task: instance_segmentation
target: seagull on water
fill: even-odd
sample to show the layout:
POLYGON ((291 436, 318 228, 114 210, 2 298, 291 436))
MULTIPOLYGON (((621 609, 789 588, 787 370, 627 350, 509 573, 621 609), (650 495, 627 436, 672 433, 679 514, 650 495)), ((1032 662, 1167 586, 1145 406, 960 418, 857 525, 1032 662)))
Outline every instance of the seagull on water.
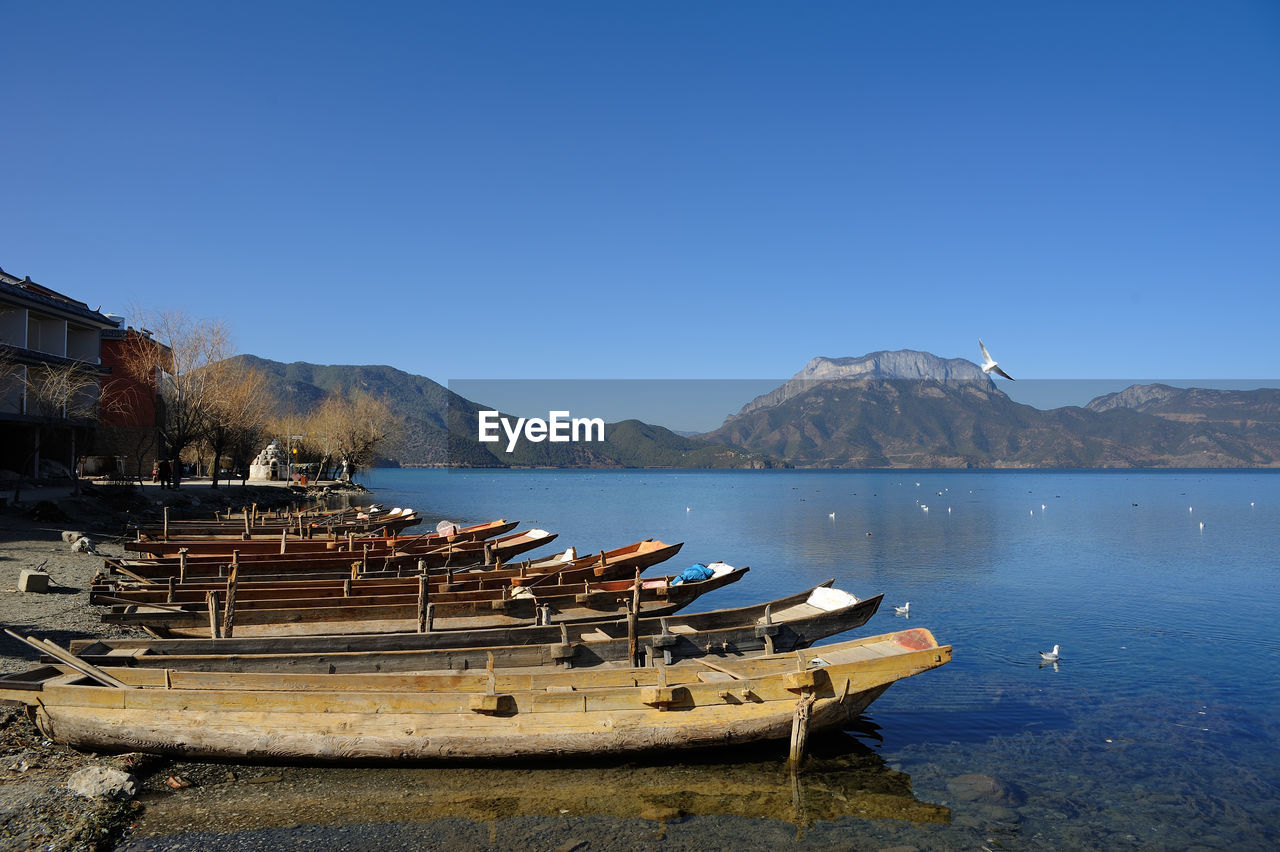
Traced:
POLYGON ((908 601, 902 606, 894 606, 895 616, 909 616, 909 612, 910 602, 908 601))
POLYGON ((835 512, 831 512, 830 514, 829 512, 829 518, 833 520, 835 519, 835 512))
POLYGON ((1059 659, 1060 646, 1056 643, 1053 647, 1052 651, 1040 651, 1040 657, 1042 661, 1047 663, 1052 662, 1057 662, 1059 659))
POLYGON ((991 356, 981 339, 979 339, 980 348, 984 359, 981 369, 988 375, 993 372, 1000 376, 1013 381, 1012 377, 999 367, 997 362, 991 356))

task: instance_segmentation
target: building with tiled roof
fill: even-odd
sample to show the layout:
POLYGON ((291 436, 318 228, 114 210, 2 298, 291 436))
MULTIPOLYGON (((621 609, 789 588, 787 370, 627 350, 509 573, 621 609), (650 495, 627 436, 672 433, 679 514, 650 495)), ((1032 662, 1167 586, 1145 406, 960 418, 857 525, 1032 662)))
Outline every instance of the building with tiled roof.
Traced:
POLYGON ((0 476, 38 477, 70 472, 89 445, 97 419, 96 403, 101 372, 101 337, 104 331, 117 329, 120 321, 26 277, 21 279, 0 269, 0 476), (74 392, 63 397, 41 390, 41 378, 69 372, 79 376, 74 392))

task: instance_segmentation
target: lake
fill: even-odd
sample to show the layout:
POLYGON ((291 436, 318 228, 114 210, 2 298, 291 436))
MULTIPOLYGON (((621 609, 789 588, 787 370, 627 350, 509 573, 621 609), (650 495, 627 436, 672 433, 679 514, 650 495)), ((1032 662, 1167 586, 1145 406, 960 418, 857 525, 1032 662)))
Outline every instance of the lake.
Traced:
POLYGON ((747 577, 694 603, 695 610, 736 606, 782 596, 834 576, 837 586, 862 597, 884 592, 885 604, 858 636, 923 626, 955 650, 953 663, 897 684, 871 706, 855 729, 815 745, 810 767, 793 783, 783 769, 787 744, 649 761, 520 767, 297 770, 254 806, 255 788, 212 823, 183 814, 183 834, 166 821, 164 802, 151 803, 141 826, 148 848, 298 845, 520 845, 535 848, 717 848, 768 843, 798 848, 1133 849, 1273 849, 1280 846, 1280 642, 1280 475, 1268 472, 668 471, 488 471, 376 470, 365 478, 379 502, 466 524, 503 517, 560 533, 552 549, 575 545, 581 554, 649 537, 686 544, 674 560, 650 573, 716 560, 752 567, 747 577), (1060 644, 1061 661, 1042 667, 1038 651, 1060 644), (895 617, 893 605, 909 602, 910 618, 895 617))

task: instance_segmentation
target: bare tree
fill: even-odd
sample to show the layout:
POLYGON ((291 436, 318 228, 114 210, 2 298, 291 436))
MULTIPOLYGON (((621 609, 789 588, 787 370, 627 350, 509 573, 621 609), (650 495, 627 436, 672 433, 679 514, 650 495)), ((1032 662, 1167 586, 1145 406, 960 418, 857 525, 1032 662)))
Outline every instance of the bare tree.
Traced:
POLYGON ((13 351, 9 345, 0 343, 0 399, 13 390, 20 386, 23 371, 21 365, 14 356, 13 351))
POLYGON ((259 436, 263 433, 269 409, 266 391, 266 381, 261 372, 230 361, 222 361, 207 368, 212 375, 208 386, 211 394, 208 406, 205 439, 212 453, 210 472, 213 488, 218 487, 218 477, 222 458, 236 448, 242 448, 251 442, 253 436, 259 436))
POLYGON ((327 439, 328 448, 334 458, 344 462, 342 478, 347 481, 358 470, 372 465, 376 459, 376 452, 399 427, 399 421, 387 402, 363 391, 356 391, 346 395, 339 391, 330 395, 310 419, 313 445, 327 439))
POLYGON ((163 452, 173 465, 175 486, 180 479, 180 453, 200 441, 207 432, 219 390, 217 372, 212 367, 230 356, 229 334, 223 324, 212 321, 196 321, 179 312, 155 314, 147 322, 154 340, 145 337, 129 340, 124 369, 141 382, 155 381, 163 404, 158 415, 160 435, 164 444, 163 452))
POLYGON ((28 366, 25 372, 24 387, 27 414, 37 419, 37 426, 33 431, 32 444, 26 455, 14 487, 14 504, 19 502, 23 474, 39 455, 45 433, 51 427, 66 428, 69 438, 68 458, 77 487, 78 483, 74 468, 76 457, 76 427, 97 416, 98 388, 98 374, 91 365, 72 361, 63 363, 45 363, 28 366))
POLYGON ((115 376, 103 382, 102 388, 99 430, 109 446, 117 450, 124 450, 134 462, 134 475, 140 485, 143 480, 145 462, 159 450, 155 424, 158 403, 154 381, 139 381, 137 376, 128 374, 115 376))

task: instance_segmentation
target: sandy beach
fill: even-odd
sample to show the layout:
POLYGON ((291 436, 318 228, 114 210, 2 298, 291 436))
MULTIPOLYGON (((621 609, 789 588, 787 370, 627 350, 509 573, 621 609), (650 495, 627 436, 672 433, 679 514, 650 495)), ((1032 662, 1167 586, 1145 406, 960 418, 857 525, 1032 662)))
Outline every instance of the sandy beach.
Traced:
MULTIPOLYGON (((217 508, 257 503, 260 507, 285 506, 306 496, 281 484, 226 485, 213 490, 207 480, 186 480, 179 491, 165 491, 149 483, 140 486, 107 486, 84 483, 77 494, 70 485, 23 486, 20 504, 0 507, 0 624, 22 635, 35 635, 65 646, 70 640, 102 635, 143 635, 101 624, 97 608, 89 605, 89 587, 105 556, 120 556, 129 518, 159 517, 167 504, 172 512, 207 517, 217 508), (19 576, 24 569, 44 570, 50 577, 47 593, 18 592, 19 576), (87 535, 100 555, 78 552, 64 538, 65 531, 87 535)), ((168 761, 138 754, 104 756, 81 753, 46 740, 20 707, 0 707, 0 847, 7 849, 112 849, 141 807, 140 795, 174 791, 165 782, 175 771, 168 761), (68 778, 78 770, 99 765, 124 770, 137 779, 137 796, 86 799, 67 788, 68 778)), ((25 671, 36 658, 36 652, 5 634, 0 637, 0 672, 25 671)), ((220 777, 235 770, 221 766, 220 777)))

